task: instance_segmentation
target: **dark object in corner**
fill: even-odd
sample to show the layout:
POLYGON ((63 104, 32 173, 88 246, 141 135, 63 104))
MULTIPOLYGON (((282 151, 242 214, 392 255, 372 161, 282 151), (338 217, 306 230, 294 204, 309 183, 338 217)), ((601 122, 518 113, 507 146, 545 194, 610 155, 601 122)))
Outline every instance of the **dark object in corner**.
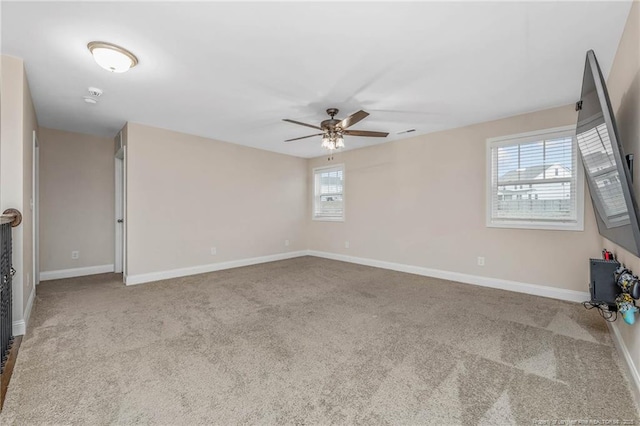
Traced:
POLYGON ((592 303, 605 304, 609 306, 609 310, 617 310, 616 303, 616 298, 620 292, 620 289, 616 282, 614 274, 621 264, 615 260, 590 259, 590 294, 592 303))

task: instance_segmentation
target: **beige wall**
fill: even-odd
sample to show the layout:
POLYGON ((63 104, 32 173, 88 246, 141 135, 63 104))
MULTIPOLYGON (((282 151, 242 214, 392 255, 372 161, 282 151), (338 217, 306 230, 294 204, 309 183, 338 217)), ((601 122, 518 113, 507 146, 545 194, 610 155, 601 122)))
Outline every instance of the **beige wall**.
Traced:
POLYGON ((10 208, 16 208, 23 213, 23 221, 21 225, 13 229, 13 266, 17 272, 13 279, 13 298, 14 302, 13 317, 14 322, 23 320, 28 302, 33 290, 31 240, 32 230, 30 203, 32 196, 31 176, 32 170, 32 132, 37 129, 37 121, 22 59, 4 55, 0 58, 2 70, 1 74, 0 137, 0 211, 10 208))
MULTIPOLYGON (((634 170, 634 190, 636 199, 640 200, 640 40, 640 2, 635 1, 633 5, 610 73, 607 82, 609 93, 616 119, 620 138, 626 153, 634 153, 636 160, 634 170)), ((637 325, 633 327, 620 323, 618 329, 637 369, 640 370, 640 329, 637 325)), ((636 274, 640 274, 640 259, 622 248, 602 238, 602 246, 613 250, 619 260, 632 269, 636 274)))
POLYGON ((304 236, 306 185, 306 160, 133 123, 128 123, 127 130, 127 276, 210 264, 305 249, 306 243, 304 236), (217 247, 217 255, 211 255, 211 247, 217 247), (291 242, 287 248, 283 243, 287 238, 291 242))
POLYGON ((486 228, 486 138, 495 137, 575 124, 577 117, 572 105, 441 132, 338 154, 331 163, 324 157, 309 161, 309 193, 312 193, 312 168, 334 163, 345 163, 346 222, 342 223, 314 221, 307 217, 309 249, 449 271, 588 292, 588 257, 597 256, 600 244, 590 200, 586 197, 584 231, 554 231, 486 228), (483 268, 477 265, 477 256, 485 256, 486 264, 483 268), (345 249, 345 241, 349 241, 351 248, 345 249))
POLYGON ((45 128, 41 128, 39 133, 40 151, 40 270, 44 272, 95 266, 110 265, 114 264, 115 206, 115 188, 114 143, 112 138, 106 138, 45 128), (81 253, 78 260, 71 260, 71 253, 74 249, 81 253))
MULTIPOLYGON (((22 124, 23 106, 23 61, 17 58, 2 55, 1 107, 1 124, 0 129, 1 151, 0 184, 2 188, 1 195, 0 211, 10 208, 16 208, 24 213, 23 198, 23 140, 22 136, 23 130, 22 124)), ((13 267, 17 270, 13 278, 13 321, 23 320, 23 279, 24 281, 23 242, 24 225, 13 229, 13 267)))

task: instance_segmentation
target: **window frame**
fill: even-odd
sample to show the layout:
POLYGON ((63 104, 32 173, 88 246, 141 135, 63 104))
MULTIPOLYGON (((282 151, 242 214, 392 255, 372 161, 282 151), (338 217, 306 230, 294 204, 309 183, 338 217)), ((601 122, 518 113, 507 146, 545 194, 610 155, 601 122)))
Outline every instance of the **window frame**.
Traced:
POLYGON ((316 221, 337 222, 345 222, 346 218, 346 174, 344 162, 339 164, 335 164, 328 166, 317 167, 312 169, 312 183, 313 187, 312 198, 312 210, 311 212, 312 220, 316 221), (316 193, 316 175, 324 170, 329 170, 332 169, 342 169, 342 216, 338 217, 316 216, 316 204, 317 200, 316 193))
POLYGON ((529 132, 490 138, 486 139, 486 212, 486 227, 491 228, 525 229, 542 230, 584 231, 584 210, 585 206, 584 193, 584 169, 577 142, 575 125, 565 126, 529 132), (576 221, 568 221, 521 220, 497 219, 492 219, 493 164, 492 148, 559 138, 568 136, 572 138, 576 159, 576 221))

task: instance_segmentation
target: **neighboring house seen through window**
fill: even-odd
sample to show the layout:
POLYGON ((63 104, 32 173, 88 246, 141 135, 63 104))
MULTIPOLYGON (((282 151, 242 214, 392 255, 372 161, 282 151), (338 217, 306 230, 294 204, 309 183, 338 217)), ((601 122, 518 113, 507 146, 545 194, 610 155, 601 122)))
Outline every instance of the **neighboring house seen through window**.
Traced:
POLYGON ((338 165, 336 166, 318 168, 314 169, 314 190, 313 219, 319 220, 336 221, 344 221, 344 165, 338 165))
POLYGON ((487 140, 488 180, 487 226, 494 227, 576 230, 583 230, 583 178, 582 166, 579 160, 575 135, 575 128, 570 127, 497 138, 487 140))

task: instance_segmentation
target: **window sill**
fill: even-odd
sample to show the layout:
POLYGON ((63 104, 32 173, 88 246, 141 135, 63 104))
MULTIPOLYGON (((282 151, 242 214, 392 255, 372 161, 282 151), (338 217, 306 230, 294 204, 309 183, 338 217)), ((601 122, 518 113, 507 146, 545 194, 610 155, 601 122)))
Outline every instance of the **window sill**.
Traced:
POLYGON ((514 222, 503 222, 499 221, 497 222, 489 222, 485 225, 489 228, 523 229, 536 230, 544 230, 567 231, 584 231, 584 224, 580 222, 570 223, 546 223, 524 222, 512 221, 514 222))
POLYGON ((316 216, 312 217, 312 220, 317 221, 336 222, 343 222, 345 221, 344 217, 314 217, 316 216))

